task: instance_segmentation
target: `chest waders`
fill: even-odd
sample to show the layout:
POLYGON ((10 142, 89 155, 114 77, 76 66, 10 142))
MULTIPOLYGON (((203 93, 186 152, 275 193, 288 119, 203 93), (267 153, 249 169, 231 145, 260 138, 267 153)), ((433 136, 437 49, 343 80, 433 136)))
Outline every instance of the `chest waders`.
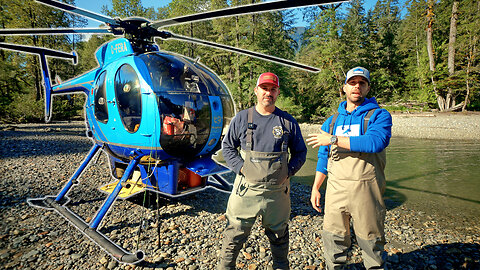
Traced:
POLYGON ((289 133, 286 127, 290 122, 284 119, 286 123, 282 123, 283 134, 281 152, 261 152, 253 151, 253 132, 255 128, 253 121, 253 108, 249 108, 248 113, 248 126, 246 138, 246 149, 239 152, 244 160, 243 173, 236 176, 233 189, 229 199, 226 212, 227 224, 224 236, 218 269, 235 269, 236 258, 247 239, 258 215, 262 216, 262 223, 270 243, 274 269, 290 269, 287 257, 289 240, 288 229, 288 222, 290 215, 290 196, 288 170, 288 143, 289 133))
MULTIPOLYGON (((347 249, 351 246, 350 231, 350 221, 352 220, 357 242, 362 250, 362 258, 367 269, 383 269, 384 261, 382 257, 385 243, 384 224, 386 209, 383 198, 386 184, 384 172, 386 161, 385 149, 379 153, 373 153, 353 152, 332 144, 327 166, 328 176, 325 203, 325 212, 322 236, 324 244, 327 269, 341 269, 347 259, 347 249)), ((364 119, 363 134, 366 132, 369 120, 375 109, 369 111, 364 119)), ((332 119, 329 132, 332 135, 337 113, 332 119)))

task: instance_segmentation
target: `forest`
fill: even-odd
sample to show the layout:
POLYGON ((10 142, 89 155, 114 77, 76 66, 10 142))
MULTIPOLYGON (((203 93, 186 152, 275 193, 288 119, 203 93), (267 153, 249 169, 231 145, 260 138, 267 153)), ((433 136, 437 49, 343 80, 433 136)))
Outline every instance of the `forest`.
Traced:
MULTIPOLYGON (((197 59, 216 73, 228 87, 233 97, 237 110, 244 109, 256 103, 253 91, 258 74, 268 71, 276 73, 281 79, 281 94, 276 105, 289 112, 301 122, 317 122, 332 113, 344 99, 341 90, 346 73, 351 67, 362 66, 370 70, 372 79, 370 95, 375 96, 382 107, 390 111, 480 111, 480 0, 379 0, 367 11, 363 0, 352 0, 348 3, 302 8, 300 18, 307 26, 303 28, 295 27, 295 21, 299 18, 290 10, 251 14, 173 26, 167 29, 173 33, 233 46, 295 61, 322 69, 316 74, 209 47, 176 41, 156 39, 161 49, 197 59)), ((0 123, 44 121, 44 94, 38 56, 4 50, 0 50, 0 123)), ((69 52, 74 51, 80 56, 77 66, 66 60, 48 58, 51 77, 67 80, 99 66, 93 55, 99 46, 109 40, 118 37, 107 35, 33 35, 29 36, 0 36, 0 42, 44 47, 69 52)), ((28 0, 0 0, 0 27, 5 29, 14 28, 78 28, 87 26, 87 19, 28 0)), ((144 7, 141 0, 111 0, 111 5, 102 7, 102 13, 111 17, 143 17, 153 21, 233 6, 253 4, 262 0, 173 0, 162 8, 144 7)), ((83 119, 85 96, 80 94, 54 97, 53 120, 83 119)), ((75 4, 75 0, 63 0, 69 4, 75 4)))

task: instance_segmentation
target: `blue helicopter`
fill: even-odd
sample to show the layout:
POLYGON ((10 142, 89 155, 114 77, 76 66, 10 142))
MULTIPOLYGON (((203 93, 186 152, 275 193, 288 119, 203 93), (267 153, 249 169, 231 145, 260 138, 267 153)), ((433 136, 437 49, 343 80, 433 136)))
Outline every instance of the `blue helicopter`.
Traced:
POLYGON ((221 175, 231 171, 211 158, 220 148, 222 138, 235 111, 233 100, 226 86, 217 75, 208 68, 195 60, 169 52, 161 52, 155 42, 155 38, 182 40, 222 49, 312 72, 319 72, 316 68, 291 61, 242 49, 175 34, 161 29, 168 26, 222 17, 308 6, 336 3, 345 1, 309 0, 289 0, 273 1, 212 11, 153 22, 140 18, 115 19, 54 0, 35 0, 41 3, 64 11, 83 16, 105 23, 107 28, 18 29, 0 29, 0 35, 99 34, 112 34, 120 37, 102 45, 94 54, 100 66, 80 76, 52 86, 46 57, 71 59, 75 65, 77 58, 75 52, 69 53, 43 48, 4 43, 0 43, 0 48, 40 55, 45 91, 45 121, 50 122, 52 114, 52 96, 79 93, 86 94, 85 111, 87 134, 93 140, 93 146, 82 163, 57 195, 27 199, 30 205, 56 211, 119 262, 136 264, 144 259, 144 254, 141 250, 131 253, 125 250, 98 231, 98 227, 117 198, 125 199, 147 190, 169 197, 178 197, 212 187, 229 193, 231 186, 221 175), (65 205, 70 201, 66 194, 79 182, 80 176, 101 149, 108 155, 113 182, 99 189, 108 194, 103 204, 88 224, 65 205))

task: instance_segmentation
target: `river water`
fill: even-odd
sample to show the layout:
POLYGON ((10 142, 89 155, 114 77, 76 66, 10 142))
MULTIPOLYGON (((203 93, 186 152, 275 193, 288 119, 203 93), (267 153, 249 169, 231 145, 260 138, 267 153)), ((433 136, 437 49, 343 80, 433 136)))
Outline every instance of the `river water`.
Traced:
MULTIPOLYGON (((458 218, 463 220, 480 219, 480 144, 476 141, 430 140, 393 137, 387 150, 387 165, 386 169, 387 187, 385 198, 394 207, 401 205, 428 213, 436 213, 448 220, 454 220, 458 218)), ((309 148, 307 162, 292 180, 312 186, 317 158, 317 151, 309 148)))

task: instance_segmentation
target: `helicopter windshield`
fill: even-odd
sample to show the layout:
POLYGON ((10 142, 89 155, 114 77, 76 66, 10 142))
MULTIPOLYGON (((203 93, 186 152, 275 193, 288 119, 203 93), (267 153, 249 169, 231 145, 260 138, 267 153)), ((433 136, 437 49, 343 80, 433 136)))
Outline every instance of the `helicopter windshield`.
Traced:
POLYGON ((180 60, 180 58, 164 55, 157 53, 152 53, 148 54, 139 55, 147 66, 150 75, 152 80, 153 91, 158 92, 179 92, 206 93, 206 87, 201 79, 193 70, 191 66, 180 60))
POLYGON ((95 98, 94 96, 95 104, 95 117, 99 122, 106 123, 108 122, 108 111, 106 99, 106 83, 105 85, 106 72, 103 72, 98 78, 95 85, 94 90, 95 88, 95 98))
POLYGON ((209 138, 212 126, 212 110, 209 96, 219 96, 223 106, 224 125, 229 123, 234 111, 233 104, 226 88, 217 76, 201 65, 187 58, 157 52, 138 55, 145 64, 152 80, 152 90, 156 93, 162 124, 162 130, 160 140, 163 149, 171 155, 179 157, 193 157, 205 147, 209 138))
POLYGON ((115 93, 121 120, 128 131, 133 133, 137 131, 139 127, 141 118, 141 89, 139 79, 134 69, 129 64, 123 64, 117 72, 115 78, 115 93))

